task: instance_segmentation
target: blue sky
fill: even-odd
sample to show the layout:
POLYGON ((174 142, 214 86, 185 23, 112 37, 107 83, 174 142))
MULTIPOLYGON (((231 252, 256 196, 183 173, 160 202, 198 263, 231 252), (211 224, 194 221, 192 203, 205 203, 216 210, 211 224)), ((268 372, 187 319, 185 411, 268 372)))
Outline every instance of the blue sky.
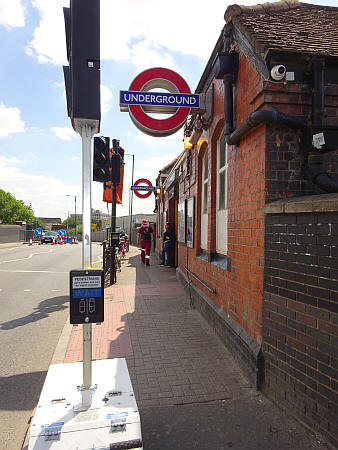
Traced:
MULTIPOLYGON (((67 115, 62 65, 66 63, 65 34, 62 8, 69 5, 69 0, 0 0, 0 38, 1 42, 0 93, 0 188, 10 192, 18 199, 31 203, 36 216, 67 218, 68 212, 74 213, 74 200, 67 195, 77 195, 78 212, 81 210, 81 138, 73 131, 67 115)), ((183 151, 183 130, 167 138, 153 138, 141 133, 132 123, 127 113, 121 113, 119 109, 119 91, 128 89, 131 82, 141 71, 153 67, 167 67, 178 72, 194 91, 224 23, 223 16, 227 6, 237 2, 220 0, 211 0, 208 11, 204 0, 173 0, 166 2, 151 0, 101 0, 101 103, 102 115, 100 135, 118 139, 127 153, 135 155, 135 178, 149 178, 153 184, 160 169, 183 151)), ((126 156, 123 204, 117 206, 117 216, 128 214, 129 190, 131 183, 131 156, 126 156)), ((102 202, 102 183, 92 183, 92 207, 107 212, 106 204, 102 202)), ((148 213, 154 210, 154 198, 143 200, 134 196, 133 209, 134 213, 148 213)), ((315 4, 338 6, 338 1, 306 1, 315 4)), ((239 4, 255 4, 260 2, 240 0, 239 4)))

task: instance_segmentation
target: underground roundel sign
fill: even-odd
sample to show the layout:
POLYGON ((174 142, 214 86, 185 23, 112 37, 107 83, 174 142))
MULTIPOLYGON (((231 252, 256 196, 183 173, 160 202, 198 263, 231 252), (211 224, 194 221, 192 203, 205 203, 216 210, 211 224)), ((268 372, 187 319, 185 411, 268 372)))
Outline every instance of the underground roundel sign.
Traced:
POLYGON ((199 109, 199 95, 190 93, 189 87, 185 80, 178 74, 170 69, 162 68, 152 68, 146 70, 138 75, 132 82, 128 91, 120 91, 120 107, 121 111, 128 111, 132 121, 139 130, 149 135, 161 137, 170 135, 176 132, 184 123, 189 113, 192 108, 199 109), (157 119, 149 115, 150 113, 171 114, 169 118, 157 119), (159 89, 166 90, 169 92, 156 92, 152 89, 159 89))
POLYGON ((134 192, 136 196, 143 199, 149 197, 151 194, 155 189, 155 188, 149 180, 142 178, 134 182, 134 184, 131 188, 134 192), (144 193, 141 192, 144 191, 144 193))

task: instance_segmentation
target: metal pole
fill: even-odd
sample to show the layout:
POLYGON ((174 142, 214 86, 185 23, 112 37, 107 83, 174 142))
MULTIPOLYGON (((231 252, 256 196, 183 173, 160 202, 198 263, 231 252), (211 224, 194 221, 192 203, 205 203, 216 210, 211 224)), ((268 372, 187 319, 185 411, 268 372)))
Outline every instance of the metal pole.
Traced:
MULTIPOLYGON (((112 181, 112 200, 111 221, 111 232, 115 232, 116 230, 116 187, 114 183, 112 181)), ((115 255, 115 247, 112 246, 112 238, 111 241, 110 245, 111 249, 111 262, 110 279, 110 283, 111 285, 115 283, 116 277, 115 255)))
MULTIPOLYGON (((132 220, 133 214, 132 210, 133 204, 133 191, 131 191, 130 204, 130 226, 129 235, 129 239, 130 245, 132 242, 132 220)), ((134 153, 132 156, 132 186, 134 183, 134 153)))
POLYGON ((112 214, 111 218, 112 222, 112 232, 115 232, 116 230, 116 187, 112 182, 112 214))
MULTIPOLYGON (((82 147, 82 210, 83 214, 82 225, 82 269, 91 269, 91 138, 94 133, 92 127, 85 125, 81 127, 82 147)), ((82 407, 90 407, 92 400, 92 392, 91 388, 92 384, 92 328, 91 324, 83 324, 83 375, 82 398, 82 407)))
POLYGON ((77 220, 76 207, 76 195, 74 196, 75 202, 75 237, 77 237, 77 222, 76 218, 77 220))

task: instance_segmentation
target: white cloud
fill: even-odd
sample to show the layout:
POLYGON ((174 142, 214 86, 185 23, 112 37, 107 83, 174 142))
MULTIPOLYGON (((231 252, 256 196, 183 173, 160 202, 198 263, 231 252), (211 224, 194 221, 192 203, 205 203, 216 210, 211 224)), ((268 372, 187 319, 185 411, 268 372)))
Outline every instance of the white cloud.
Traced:
POLYGON ((111 109, 111 105, 113 97, 113 95, 109 88, 106 86, 101 84, 101 110, 102 114, 106 113, 111 109))
MULTIPOLYGON (((156 0, 126 0, 119 2, 108 0, 101 0, 101 59, 132 62, 138 69, 156 65, 162 65, 175 69, 171 52, 177 52, 186 55, 194 55, 206 61, 214 47, 224 24, 224 13, 227 7, 233 1, 213 0, 212 7, 206 8, 204 0, 171 0, 170 7, 164 7, 156 0)), ((62 6, 69 6, 69 0, 33 0, 33 4, 39 11, 41 18, 39 25, 34 32, 34 36, 27 49, 28 53, 35 56, 42 63, 48 62, 59 65, 66 63, 66 50, 64 20, 62 6)), ((258 0, 241 0, 241 4, 255 4, 258 0)))
POLYGON ((72 185, 67 185, 58 179, 43 175, 25 174, 16 165, 20 162, 15 158, 7 158, 0 155, 1 189, 10 193, 20 200, 22 200, 27 204, 32 204, 33 211, 36 216, 53 217, 66 217, 66 194, 73 194, 78 196, 81 201, 81 191, 80 186, 72 185))
POLYGON ((72 128, 65 126, 63 127, 51 127, 51 130, 55 135, 58 139, 65 140, 70 140, 70 139, 78 136, 78 135, 72 128))
POLYGON ((66 48, 65 31, 63 11, 64 6, 69 7, 69 0, 33 0, 32 3, 34 7, 38 9, 41 19, 39 25, 34 31, 33 38, 26 48, 27 53, 36 57, 40 63, 50 63, 58 65, 67 64, 66 53, 66 48))
POLYGON ((12 134, 20 133, 25 131, 24 123, 21 119, 21 110, 17 107, 7 107, 2 103, 0 103, 0 138, 8 137, 12 134))
POLYGON ((25 21, 24 8, 20 0, 0 0, 0 25, 4 25, 4 26, 9 28, 16 27, 24 27, 25 21))
POLYGON ((157 178, 159 171, 160 170, 167 165, 177 157, 181 152, 176 153, 178 154, 173 154, 168 153, 164 154, 160 154, 159 156, 152 157, 145 160, 140 161, 139 166, 142 168, 147 169, 147 174, 155 180, 157 178), (157 169, 152 169, 152 168, 156 168, 157 169))
POLYGON ((130 53, 130 57, 139 72, 150 67, 165 67, 173 70, 177 70, 177 66, 175 64, 171 55, 167 51, 163 51, 160 47, 149 40, 142 40, 132 45, 130 53))
POLYGON ((183 149, 183 139, 182 130, 179 130, 179 131, 170 136, 160 138, 158 137, 153 137, 145 134, 140 131, 138 131, 136 135, 136 139, 150 146, 162 148, 164 145, 168 145, 172 146, 175 143, 177 143, 177 149, 178 155, 183 149))

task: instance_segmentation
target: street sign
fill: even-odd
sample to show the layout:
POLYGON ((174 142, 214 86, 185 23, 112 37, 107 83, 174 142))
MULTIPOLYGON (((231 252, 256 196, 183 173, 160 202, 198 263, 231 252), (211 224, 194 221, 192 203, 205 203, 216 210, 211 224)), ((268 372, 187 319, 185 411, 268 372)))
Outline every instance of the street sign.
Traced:
POLYGON ((38 228, 34 230, 34 234, 37 236, 41 236, 43 231, 41 228, 38 228))
POLYGON ((143 199, 149 197, 154 189, 151 182, 147 179, 139 179, 133 183, 135 185, 130 188, 133 190, 136 196, 143 199), (139 190, 144 190, 147 192, 143 193, 139 192, 139 190), (141 189, 134 189, 131 188, 140 188, 141 189), (143 183, 143 187, 141 184, 141 183, 143 183), (146 186, 144 186, 145 183, 146 186))
POLYGON ((191 108, 195 108, 199 109, 199 96, 191 94, 189 86, 181 76, 172 70, 164 68, 153 68, 144 71, 135 78, 131 84, 128 91, 120 91, 120 110, 129 112, 132 121, 139 130, 147 134, 155 137, 168 136, 176 132, 185 122, 190 112, 191 108), (170 113, 174 114, 166 119, 156 119, 148 115, 147 111, 151 112, 170 113), (157 88, 166 90, 170 93, 154 92, 152 90, 157 88))
POLYGON ((61 230, 58 231, 58 235, 61 236, 65 236, 66 234, 66 230, 61 229, 61 230))
POLYGON ((120 106, 124 111, 123 105, 135 105, 150 106, 154 108, 145 108, 150 112, 154 112, 169 113, 182 106, 193 108, 199 108, 199 94, 184 94, 174 93, 154 92, 146 93, 135 91, 120 91, 120 106), (156 107, 162 107, 160 109, 156 107))
POLYGON ((77 324, 96 323, 104 321, 104 275, 103 270, 88 270, 74 270, 70 271, 70 324, 77 324))
POLYGON ((156 187, 154 186, 137 186, 133 185, 135 186, 131 186, 131 190, 137 191, 141 190, 148 191, 155 191, 156 187))

